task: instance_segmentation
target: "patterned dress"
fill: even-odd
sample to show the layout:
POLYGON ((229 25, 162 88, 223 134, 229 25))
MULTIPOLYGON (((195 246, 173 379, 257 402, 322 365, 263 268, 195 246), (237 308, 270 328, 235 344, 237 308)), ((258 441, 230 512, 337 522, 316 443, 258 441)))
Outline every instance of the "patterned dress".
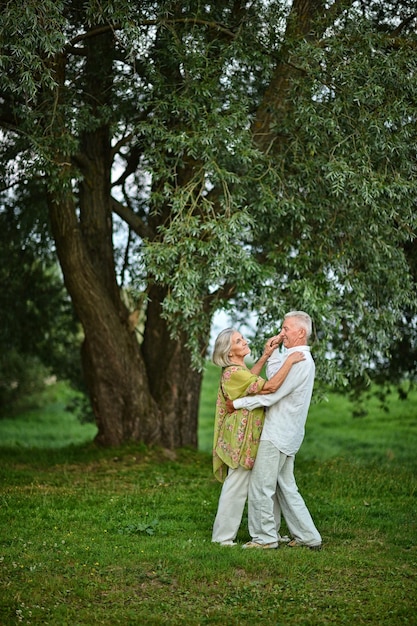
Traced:
POLYGON ((253 410, 243 409, 236 410, 231 414, 227 413, 226 401, 229 397, 232 401, 240 397, 260 393, 266 381, 258 376, 253 375, 246 366, 232 365, 223 369, 217 397, 214 431, 213 454, 213 469, 215 477, 221 482, 225 480, 229 467, 235 469, 240 465, 249 470, 253 467, 258 447, 264 420, 264 408, 260 407, 253 410))

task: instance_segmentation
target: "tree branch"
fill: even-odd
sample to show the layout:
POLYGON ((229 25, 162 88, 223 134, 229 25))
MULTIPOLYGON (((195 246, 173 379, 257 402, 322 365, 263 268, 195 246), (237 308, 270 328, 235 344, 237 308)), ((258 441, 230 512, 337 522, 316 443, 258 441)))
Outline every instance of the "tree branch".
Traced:
POLYGON ((295 41, 302 39, 318 39, 341 12, 352 4, 354 0, 336 0, 330 9, 326 9, 324 0, 294 0, 288 20, 280 57, 273 76, 257 112, 252 128, 254 140, 260 149, 267 153, 272 150, 279 150, 279 144, 285 139, 273 127, 278 127, 280 119, 284 117, 292 105, 288 100, 287 96, 293 80, 302 71, 297 67, 296 60, 291 56, 295 41))
MULTIPOLYGON (((177 18, 169 20, 145 20, 141 22, 141 26, 171 26, 178 23, 187 24, 193 24, 205 26, 227 35, 231 38, 235 38, 235 33, 217 22, 194 18, 188 18, 177 18)), ((71 52, 75 54, 80 54, 81 49, 76 47, 78 43, 82 42, 89 38, 95 37, 110 31, 112 32, 123 29, 123 24, 109 24, 94 28, 75 37, 64 47, 64 52, 71 52)))
POLYGON ((146 225, 140 217, 133 212, 133 210, 128 207, 112 197, 111 199, 112 203, 112 210, 124 221, 125 221, 136 234, 143 239, 152 239, 154 235, 153 231, 146 225))
POLYGON ((407 18, 403 20, 391 34, 392 37, 398 37, 406 27, 410 25, 413 21, 417 19, 417 13, 414 13, 407 18))

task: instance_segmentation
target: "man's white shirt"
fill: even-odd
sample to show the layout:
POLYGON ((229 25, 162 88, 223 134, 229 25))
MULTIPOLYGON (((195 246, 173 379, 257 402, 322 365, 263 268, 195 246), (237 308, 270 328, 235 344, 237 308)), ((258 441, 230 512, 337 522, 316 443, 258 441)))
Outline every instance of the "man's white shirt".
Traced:
POLYGON ((262 406, 266 407, 266 413, 264 427, 260 439, 272 442, 280 451, 289 456, 294 456, 299 449, 304 437, 306 420, 313 390, 315 373, 315 365, 308 345, 292 347, 283 353, 276 349, 268 360, 266 370, 268 380, 278 371, 289 354, 298 351, 305 352, 305 360, 294 364, 280 388, 271 394, 248 396, 234 400, 233 404, 236 409, 243 408, 252 409, 262 406))

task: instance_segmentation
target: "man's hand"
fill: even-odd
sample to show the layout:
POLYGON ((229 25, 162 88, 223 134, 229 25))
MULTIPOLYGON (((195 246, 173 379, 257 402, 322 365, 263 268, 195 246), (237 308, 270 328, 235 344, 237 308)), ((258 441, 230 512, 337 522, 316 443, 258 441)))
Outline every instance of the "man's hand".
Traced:
POLYGON ((231 414, 231 413, 235 412, 236 409, 234 408, 233 403, 231 399, 227 399, 226 402, 226 404, 227 412, 231 414))

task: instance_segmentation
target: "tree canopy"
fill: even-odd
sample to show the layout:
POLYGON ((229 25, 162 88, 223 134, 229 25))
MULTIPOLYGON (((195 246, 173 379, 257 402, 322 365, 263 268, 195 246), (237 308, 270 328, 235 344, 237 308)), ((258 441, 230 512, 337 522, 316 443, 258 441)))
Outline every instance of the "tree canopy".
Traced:
POLYGON ((416 213, 417 16, 413 1, 240 0, 200 2, 110 0, 104 3, 77 0, 8 2, 2 4, 0 19, 1 54, 0 121, 3 134, 0 161, 5 190, 15 191, 29 179, 41 180, 56 248, 67 288, 84 331, 84 370, 102 443, 110 444, 132 438, 167 445, 195 445, 201 364, 206 354, 211 319, 216 309, 230 310, 242 319, 253 310, 259 314, 259 338, 273 331, 288 309, 305 309, 315 323, 314 351, 320 380, 341 384, 371 371, 387 358, 401 326, 416 313, 415 249, 416 213), (128 302, 120 291, 129 282, 128 302))

